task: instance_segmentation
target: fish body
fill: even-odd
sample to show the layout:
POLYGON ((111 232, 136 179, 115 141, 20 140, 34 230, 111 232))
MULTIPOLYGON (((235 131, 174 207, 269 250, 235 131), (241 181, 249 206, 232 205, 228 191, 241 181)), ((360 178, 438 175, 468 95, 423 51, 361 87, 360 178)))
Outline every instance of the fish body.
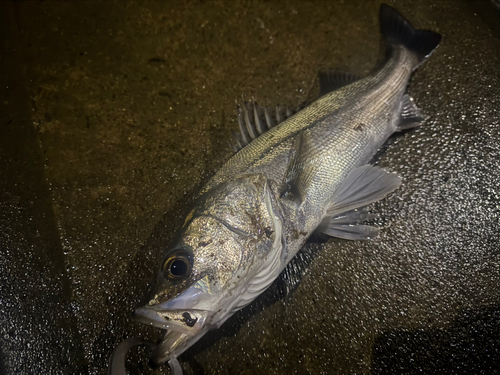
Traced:
POLYGON ((366 239, 375 235, 378 229, 358 223, 369 217, 361 208, 382 198, 400 185, 398 176, 366 164, 392 133, 416 126, 424 119, 405 92, 411 73, 438 45, 441 36, 433 32, 415 29, 392 8, 382 4, 380 11, 381 31, 387 46, 386 60, 372 75, 356 80, 348 74, 324 74, 320 82, 323 95, 310 105, 275 126, 269 119, 269 111, 255 106, 246 108, 242 112, 242 124, 239 142, 242 147, 216 174, 201 191, 177 238, 166 253, 147 293, 145 304, 136 309, 136 317, 141 321, 168 330, 154 352, 152 360, 159 364, 169 361, 180 372, 176 357, 196 342, 207 331, 218 327, 237 311, 250 303, 276 279, 314 231, 345 239, 366 239))

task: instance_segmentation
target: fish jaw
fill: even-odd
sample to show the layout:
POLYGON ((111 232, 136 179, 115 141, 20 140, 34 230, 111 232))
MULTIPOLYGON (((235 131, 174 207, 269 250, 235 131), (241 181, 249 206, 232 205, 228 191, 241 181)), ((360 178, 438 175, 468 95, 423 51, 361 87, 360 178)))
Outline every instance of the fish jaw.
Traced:
POLYGON ((173 310, 167 311, 157 310, 146 307, 138 307, 134 313, 134 318, 138 321, 145 324, 152 325, 159 328, 181 333, 191 336, 198 334, 202 329, 210 313, 209 311, 197 310, 173 310))
POLYGON ((139 322, 168 330, 153 352, 150 359, 153 364, 159 366, 177 357, 199 340, 211 326, 210 322, 214 315, 214 311, 202 310, 190 310, 186 309, 168 310, 161 306, 166 303, 156 306, 150 306, 138 307, 134 313, 134 318, 139 322))
POLYGON ((192 337, 198 335, 213 317, 220 301, 218 297, 210 292, 207 286, 207 278, 203 278, 185 291, 185 292, 174 298, 156 304, 152 303, 136 308, 134 314, 134 318, 139 322, 184 335, 188 337, 192 337))

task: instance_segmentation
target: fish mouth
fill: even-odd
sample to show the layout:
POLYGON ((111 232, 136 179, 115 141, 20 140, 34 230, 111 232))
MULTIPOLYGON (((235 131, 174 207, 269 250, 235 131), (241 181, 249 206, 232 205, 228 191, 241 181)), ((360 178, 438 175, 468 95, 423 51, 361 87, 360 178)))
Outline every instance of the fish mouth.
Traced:
POLYGON ((209 324, 205 324, 211 312, 203 310, 172 310, 168 311, 162 310, 156 310, 151 306, 146 307, 140 307, 135 310, 133 318, 140 322, 167 330, 163 338, 154 350, 150 358, 151 363, 157 367, 168 361, 173 360, 201 338, 208 329, 209 324))
POLYGON ((195 336, 202 330, 209 315, 210 311, 200 310, 157 310, 153 307, 139 307, 134 311, 133 318, 138 321, 145 324, 150 325, 173 332, 184 334, 188 336, 195 336))

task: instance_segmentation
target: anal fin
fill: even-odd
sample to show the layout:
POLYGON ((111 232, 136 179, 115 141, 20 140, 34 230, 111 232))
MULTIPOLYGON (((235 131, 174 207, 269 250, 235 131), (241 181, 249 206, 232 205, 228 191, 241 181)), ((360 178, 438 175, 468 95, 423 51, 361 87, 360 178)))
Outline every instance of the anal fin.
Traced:
POLYGON ((415 104, 412 98, 406 93, 403 97, 402 102, 401 111, 398 124, 398 130, 404 130, 414 128, 420 126, 422 122, 426 120, 426 116, 422 114, 415 104))

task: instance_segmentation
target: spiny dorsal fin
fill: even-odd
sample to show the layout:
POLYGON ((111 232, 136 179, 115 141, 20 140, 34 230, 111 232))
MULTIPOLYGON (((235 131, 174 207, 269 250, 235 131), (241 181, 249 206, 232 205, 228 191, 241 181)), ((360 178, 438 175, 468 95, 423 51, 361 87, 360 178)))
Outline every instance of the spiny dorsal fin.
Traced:
POLYGON ((318 75, 320 86, 320 90, 319 95, 320 97, 328 93, 336 90, 340 88, 348 85, 360 79, 360 77, 348 72, 339 71, 334 69, 330 69, 328 70, 319 72, 318 75))
POLYGON ((295 108, 291 107, 285 107, 277 106, 274 108, 260 106, 253 101, 251 102, 245 102, 241 105, 238 105, 238 115, 239 133, 232 132, 234 142, 230 144, 234 151, 237 152, 250 143, 251 141, 290 117, 303 108, 303 106, 299 106, 295 108))

